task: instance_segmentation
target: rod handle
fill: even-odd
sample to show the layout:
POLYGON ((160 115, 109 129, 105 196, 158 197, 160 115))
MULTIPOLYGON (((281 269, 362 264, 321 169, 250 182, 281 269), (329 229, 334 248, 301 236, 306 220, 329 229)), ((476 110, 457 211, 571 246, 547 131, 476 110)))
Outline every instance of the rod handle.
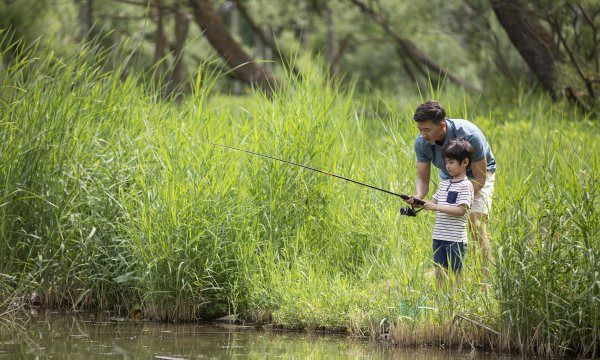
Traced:
POLYGON ((426 204, 424 203, 426 202, 420 199, 414 198, 410 196, 406 195, 400 195, 401 198, 408 201, 409 200, 412 198, 415 204, 422 205, 426 204))

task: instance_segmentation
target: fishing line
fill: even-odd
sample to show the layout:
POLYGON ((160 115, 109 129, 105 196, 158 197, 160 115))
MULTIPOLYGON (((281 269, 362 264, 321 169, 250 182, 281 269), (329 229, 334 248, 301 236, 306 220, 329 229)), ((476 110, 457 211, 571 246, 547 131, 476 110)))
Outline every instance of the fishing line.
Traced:
MULTIPOLYGON (((352 179, 347 177, 336 174, 310 166, 283 159, 260 153, 232 146, 205 141, 200 142, 228 149, 242 152, 257 156, 274 160, 320 173, 347 181, 362 186, 366 187, 392 195, 399 197, 405 200, 411 199, 413 197, 403 194, 397 193, 352 179)), ((415 216, 421 209, 415 211, 413 208, 403 208, 401 211, 402 215, 415 216)), ((414 198, 413 199, 415 203, 421 205, 426 203, 422 200, 414 198)))

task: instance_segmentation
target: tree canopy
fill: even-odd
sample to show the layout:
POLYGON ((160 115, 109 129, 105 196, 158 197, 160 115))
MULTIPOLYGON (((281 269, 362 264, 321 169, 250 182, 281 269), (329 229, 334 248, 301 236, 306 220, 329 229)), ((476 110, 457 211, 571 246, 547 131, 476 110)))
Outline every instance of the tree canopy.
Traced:
MULTIPOLYGON (((229 74, 219 82, 220 88, 240 93, 242 83, 265 88, 279 84, 278 78, 287 70, 299 75, 307 61, 322 64, 339 81, 355 81, 360 89, 396 90, 417 85, 425 88, 430 83, 453 83, 475 92, 503 91, 509 94, 518 86, 538 86, 555 99, 565 98, 589 113, 595 112, 600 81, 599 39, 600 5, 594 1, 565 2, 554 0, 519 1, 495 0, 404 1, 388 0, 304 0, 292 2, 276 2, 264 0, 71 0, 23 0, 0 2, 0 26, 15 42, 18 38, 30 44, 37 40, 50 43, 58 54, 76 51, 81 41, 95 41, 107 48, 123 43, 136 57, 131 70, 153 69, 171 81, 168 92, 186 91, 186 82, 196 66, 209 61, 229 74)), ((10 49, 10 40, 1 45, 10 49)), ((4 62, 11 56, 8 50, 4 62)))

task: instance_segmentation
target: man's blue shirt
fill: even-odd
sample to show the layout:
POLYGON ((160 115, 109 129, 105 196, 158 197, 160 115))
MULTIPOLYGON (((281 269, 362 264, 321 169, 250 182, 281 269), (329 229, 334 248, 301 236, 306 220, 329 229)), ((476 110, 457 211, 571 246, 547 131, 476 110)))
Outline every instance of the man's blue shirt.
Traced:
MULTIPOLYGON (((496 169, 496 162, 490 147, 485 137, 479 128, 471 122, 461 119, 446 119, 447 127, 446 137, 442 146, 436 143, 432 145, 422 138, 420 134, 417 137, 414 148, 418 162, 432 162, 434 166, 440 169, 439 174, 441 179, 445 180, 453 178, 446 172, 442 149, 443 145, 447 144, 451 139, 460 138, 467 139, 473 148, 472 162, 480 161, 485 156, 487 160, 487 171, 493 173, 496 169)), ((466 175, 470 178, 473 178, 472 170, 469 168, 466 175)))

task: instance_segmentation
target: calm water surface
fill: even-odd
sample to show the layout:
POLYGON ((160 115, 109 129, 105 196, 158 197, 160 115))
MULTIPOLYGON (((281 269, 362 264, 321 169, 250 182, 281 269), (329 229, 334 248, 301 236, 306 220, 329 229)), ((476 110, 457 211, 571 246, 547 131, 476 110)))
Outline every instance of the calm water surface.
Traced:
POLYGON ((0 321, 0 359, 159 359, 215 359, 228 358, 251 359, 277 358, 286 359, 413 359, 417 360, 458 359, 509 359, 479 352, 463 352, 433 349, 389 349, 378 343, 340 335, 265 330, 218 324, 162 324, 149 322, 121 321, 122 319, 86 314, 44 314, 12 322, 5 320, 0 321))

